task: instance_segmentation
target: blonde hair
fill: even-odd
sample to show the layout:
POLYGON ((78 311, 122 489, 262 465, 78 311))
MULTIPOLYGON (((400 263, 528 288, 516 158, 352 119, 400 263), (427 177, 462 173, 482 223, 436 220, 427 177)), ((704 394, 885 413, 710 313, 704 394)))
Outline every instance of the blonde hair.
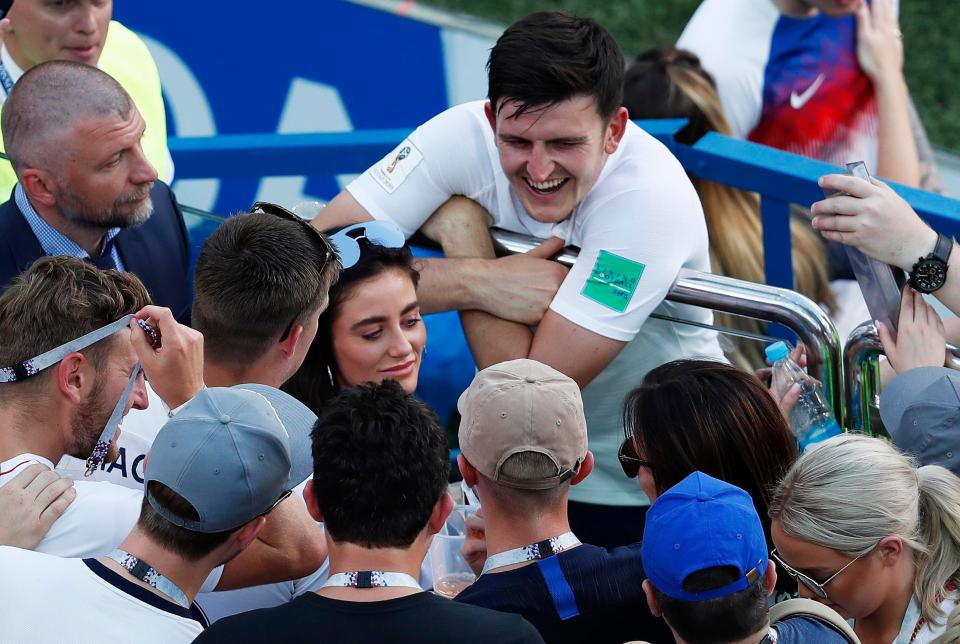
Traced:
POLYGON ((840 552, 852 558, 867 555, 885 536, 898 536, 913 553, 916 570, 914 589, 924 619, 935 624, 942 624, 945 616, 953 626, 960 621, 958 609, 948 617, 938 608, 948 582, 960 583, 960 479, 940 466, 917 466, 914 461, 883 440, 859 435, 847 434, 826 441, 802 455, 778 485, 769 508, 769 518, 779 520, 781 529, 793 537, 840 552), (876 482, 869 494, 864 494, 864 484, 876 482))
MULTIPOLYGON (((624 101, 632 118, 649 118, 688 117, 689 125, 676 136, 680 142, 691 143, 710 130, 731 137, 732 130, 725 115, 712 79, 692 53, 674 49, 656 49, 641 55, 627 72, 624 101)), ((714 273, 757 283, 765 283, 764 254, 759 198, 756 194, 693 177, 692 182, 700 197, 705 214, 709 237, 712 268, 714 273)), ((823 244, 800 209, 792 209, 790 224, 795 290, 832 310, 836 308, 829 286, 826 255, 823 244)), ((760 344, 752 341, 737 341, 730 357, 741 366, 754 367, 765 364, 760 344)), ((741 317, 716 314, 719 324, 753 332, 763 332, 762 322, 741 317)))

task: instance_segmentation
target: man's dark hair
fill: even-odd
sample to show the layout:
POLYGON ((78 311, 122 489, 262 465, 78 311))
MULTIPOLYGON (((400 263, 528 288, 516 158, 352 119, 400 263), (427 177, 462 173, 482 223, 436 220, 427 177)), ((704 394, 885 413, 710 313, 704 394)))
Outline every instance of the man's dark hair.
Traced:
MULTIPOLYGON (((46 256, 38 259, 25 271, 17 276, 0 296, 0 366, 6 366, 32 358, 137 311, 151 302, 148 293, 141 281, 132 273, 100 269, 80 259, 66 256, 46 256)), ((22 381, 3 384, 0 388, 0 398, 36 393, 46 379, 36 376, 22 381)), ((110 336, 81 351, 99 372, 107 359, 116 336, 110 336)))
POLYGON ((598 114, 608 120, 621 105, 625 62, 617 42, 606 29, 591 19, 577 17, 560 11, 545 11, 532 14, 511 25, 500 37, 491 51, 487 65, 488 75, 488 96, 495 113, 499 112, 503 100, 516 101, 518 109, 509 116, 519 116, 527 112, 556 104, 579 95, 587 95, 595 98, 598 114))
POLYGON ((339 275, 339 261, 333 259, 321 270, 327 250, 301 223, 265 213, 243 213, 230 218, 221 224, 205 242, 196 262, 192 325, 204 335, 205 352, 213 361, 244 366, 263 355, 291 324, 304 322, 307 317, 326 304, 328 291, 339 275))
MULTIPOLYGON (((189 561, 198 561, 226 542, 236 530, 213 533, 202 533, 189 530, 171 523, 157 512, 150 504, 145 495, 141 507, 138 526, 153 542, 189 561)), ((194 506, 181 496, 162 483, 155 481, 149 481, 147 490, 160 505, 177 516, 198 522, 201 518, 194 506)))
POLYGON ((396 381, 386 380, 379 384, 367 383, 342 390, 326 404, 313 429, 314 489, 327 531, 335 542, 348 542, 368 548, 404 548, 410 546, 426 525, 435 506, 446 488, 450 466, 447 438, 434 412, 412 395, 406 393, 396 381))
MULTIPOLYGON (((711 644, 741 640, 761 630, 768 621, 768 600, 764 578, 762 577, 746 589, 718 598, 702 601, 683 601, 668 597, 654 587, 654 593, 667 622, 683 640, 691 644, 711 644)), ((722 587, 734 582, 739 576, 737 569, 731 566, 720 566, 704 569, 690 574, 684 581, 684 589, 689 592, 702 592, 722 587)))

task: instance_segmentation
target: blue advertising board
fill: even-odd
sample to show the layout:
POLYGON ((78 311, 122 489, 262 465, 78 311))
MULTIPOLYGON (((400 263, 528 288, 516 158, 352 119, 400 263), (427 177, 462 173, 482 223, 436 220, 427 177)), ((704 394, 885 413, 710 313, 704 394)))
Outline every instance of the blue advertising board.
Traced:
MULTIPOLYGON (((388 0, 321 0, 314 2, 279 0, 269 3, 240 0, 233 2, 169 0, 165 2, 119 2, 114 4, 114 18, 142 35, 157 62, 164 91, 169 136, 215 136, 221 134, 339 132, 393 128, 410 130, 451 105, 486 96, 485 61, 497 31, 488 25, 465 30, 456 19, 428 22, 409 16, 413 4, 388 0)), ((257 199, 291 205, 306 201, 327 201, 354 176, 271 176, 269 167, 251 168, 250 178, 217 178, 175 180, 173 186, 181 203, 225 215, 245 209, 257 199)), ((475 373, 455 312, 427 317, 430 352, 425 357, 418 394, 436 409, 444 421, 450 421, 457 397, 475 373)), ((192 234, 199 243, 216 224, 191 219, 192 234)))

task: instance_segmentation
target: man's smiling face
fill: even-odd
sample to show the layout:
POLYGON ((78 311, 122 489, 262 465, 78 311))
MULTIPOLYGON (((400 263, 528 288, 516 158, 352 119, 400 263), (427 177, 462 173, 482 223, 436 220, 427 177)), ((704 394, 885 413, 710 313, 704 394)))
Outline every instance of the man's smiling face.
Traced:
POLYGON ((607 156, 616 150, 626 127, 627 115, 625 108, 619 108, 609 121, 599 115, 594 98, 580 95, 555 104, 517 114, 517 103, 508 99, 502 101, 498 112, 494 115, 491 105, 487 104, 487 116, 494 131, 502 168, 528 214, 539 222, 553 223, 567 219, 575 208, 587 195, 599 176, 607 156))

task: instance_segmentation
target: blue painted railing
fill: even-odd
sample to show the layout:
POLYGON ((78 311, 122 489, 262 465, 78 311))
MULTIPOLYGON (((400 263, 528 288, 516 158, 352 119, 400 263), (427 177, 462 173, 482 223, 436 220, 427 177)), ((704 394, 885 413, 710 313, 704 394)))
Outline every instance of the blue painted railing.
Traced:
MULTIPOLYGON (((689 173, 700 178, 759 193, 761 198, 767 284, 791 288, 793 284, 789 232, 789 203, 808 205, 823 197, 816 180, 824 174, 837 171, 837 167, 757 144, 733 139, 716 133, 709 133, 691 146, 676 142, 673 135, 686 124, 684 119, 637 121, 642 127, 669 147, 689 173)), ((406 129, 358 131, 346 133, 227 135, 208 137, 170 139, 169 146, 176 166, 177 178, 231 178, 261 176, 346 174, 362 172, 385 155, 410 132, 406 129)), ((960 201, 897 184, 891 184, 929 224, 946 234, 960 237, 960 201)))

